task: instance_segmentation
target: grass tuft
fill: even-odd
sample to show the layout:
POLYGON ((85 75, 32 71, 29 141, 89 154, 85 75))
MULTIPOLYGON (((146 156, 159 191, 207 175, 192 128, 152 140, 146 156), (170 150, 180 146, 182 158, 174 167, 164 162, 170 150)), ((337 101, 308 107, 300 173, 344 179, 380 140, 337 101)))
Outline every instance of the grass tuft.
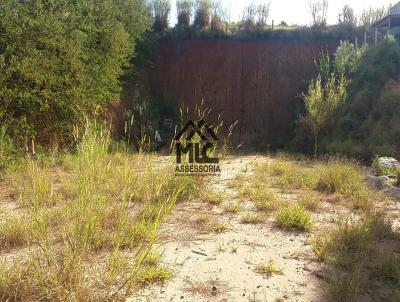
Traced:
POLYGON ((254 269, 255 272, 263 275, 268 277, 273 275, 274 274, 279 275, 283 275, 283 269, 276 267, 273 261, 271 259, 269 262, 265 263, 258 264, 254 269))
POLYGON ((400 287, 400 256, 396 255, 390 255, 384 259, 380 265, 379 270, 379 277, 388 285, 400 287))
POLYGON ((318 198, 311 195, 306 195, 302 197, 298 202, 299 205, 307 210, 312 211, 313 211, 317 210, 321 200, 318 198))
POLYGON ((172 278, 173 274, 173 272, 169 269, 161 267, 156 267, 152 266, 139 271, 137 278, 138 280, 141 284, 146 286, 152 284, 156 284, 154 283, 160 284, 165 282, 172 278))
POLYGON ((276 215, 276 221, 278 225, 283 228, 289 229, 308 230, 310 229, 312 225, 311 216, 309 212, 301 206, 297 205, 290 205, 281 208, 276 215))
POLYGON ((263 222, 265 218, 258 214, 254 214, 248 213, 241 217, 241 223, 246 224, 258 224, 263 222))
POLYGON ((15 216, 11 216, 6 219, 0 223, 0 249, 2 250, 26 246, 28 243, 32 227, 30 223, 24 218, 15 216))
POLYGON ((228 230, 228 225, 224 223, 220 222, 213 222, 209 224, 209 229, 214 232, 217 233, 222 233, 228 230))
POLYGON ((234 214, 239 212, 241 208, 241 205, 239 203, 235 203, 231 202, 232 203, 229 203, 225 205, 224 206, 224 213, 229 213, 234 214))

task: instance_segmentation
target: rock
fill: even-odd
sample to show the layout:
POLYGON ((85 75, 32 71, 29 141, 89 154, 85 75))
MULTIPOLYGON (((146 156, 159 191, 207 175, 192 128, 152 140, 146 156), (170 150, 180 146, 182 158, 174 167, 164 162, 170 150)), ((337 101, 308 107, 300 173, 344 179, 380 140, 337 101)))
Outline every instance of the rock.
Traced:
POLYGON ((389 186, 392 184, 391 179, 387 176, 380 176, 368 175, 367 178, 367 184, 375 189, 380 190, 385 189, 389 184, 389 186))
POLYGON ((368 175, 366 179, 367 181, 367 185, 372 188, 383 192, 387 194, 397 201, 400 201, 400 188, 395 186, 393 186, 393 181, 390 177, 386 176, 380 176, 368 175))
POLYGON ((394 158, 390 157, 382 157, 378 158, 378 164, 381 168, 388 169, 395 169, 399 167, 400 167, 400 165, 399 161, 394 158))

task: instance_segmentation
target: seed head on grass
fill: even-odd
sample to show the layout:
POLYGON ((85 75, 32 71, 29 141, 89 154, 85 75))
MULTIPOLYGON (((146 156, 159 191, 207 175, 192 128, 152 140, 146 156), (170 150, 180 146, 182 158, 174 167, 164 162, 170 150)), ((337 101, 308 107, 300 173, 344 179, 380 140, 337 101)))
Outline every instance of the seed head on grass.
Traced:
POLYGON ((274 274, 279 275, 283 275, 283 269, 279 268, 275 266, 274 261, 270 260, 269 262, 258 264, 254 269, 255 272, 263 275, 264 276, 270 277, 271 276, 274 274))
POLYGON ((283 228, 289 229, 293 229, 302 230, 306 231, 310 229, 312 225, 311 216, 309 212, 301 206, 297 205, 292 205, 283 207, 277 212, 276 217, 276 221, 278 225, 283 228))

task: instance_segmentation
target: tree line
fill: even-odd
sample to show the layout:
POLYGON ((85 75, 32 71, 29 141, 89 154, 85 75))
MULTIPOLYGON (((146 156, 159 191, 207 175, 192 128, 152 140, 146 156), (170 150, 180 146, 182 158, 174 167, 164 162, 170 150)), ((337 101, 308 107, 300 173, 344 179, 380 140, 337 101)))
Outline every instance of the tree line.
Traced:
MULTIPOLYGON (((232 28, 232 25, 229 7, 223 7, 221 0, 176 0, 177 18, 177 22, 174 29, 190 29, 217 31, 227 31, 232 28)), ((270 12, 271 2, 262 0, 256 1, 252 0, 244 8, 239 20, 236 25, 238 30, 251 30, 264 28, 268 25, 272 25, 272 20, 270 20, 270 12)), ((350 5, 346 4, 339 13, 337 25, 349 29, 353 29, 360 27, 366 30, 375 22, 382 18, 388 13, 389 7, 370 8, 363 10, 358 17, 350 5)), ((170 30, 171 0, 151 0, 152 13, 154 20, 153 29, 157 32, 164 32, 170 30)), ((326 29, 327 25, 327 14, 329 6, 328 0, 311 0, 308 5, 308 10, 310 18, 310 26, 314 28, 326 29)), ((287 24, 283 19, 277 26, 287 26, 287 24)))

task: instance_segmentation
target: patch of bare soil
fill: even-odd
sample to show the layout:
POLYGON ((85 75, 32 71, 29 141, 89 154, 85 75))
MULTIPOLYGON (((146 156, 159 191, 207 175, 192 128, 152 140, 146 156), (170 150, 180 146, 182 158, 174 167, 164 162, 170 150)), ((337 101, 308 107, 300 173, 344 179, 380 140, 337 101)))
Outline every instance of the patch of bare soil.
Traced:
MULTIPOLYGON (((222 171, 221 176, 211 179, 211 187, 216 191, 224 191, 227 197, 222 204, 215 206, 202 202, 179 203, 163 227, 159 247, 164 257, 164 264, 175 272, 173 278, 165 284, 144 289, 129 301, 274 301, 326 301, 324 268, 312 251, 307 233, 282 231, 274 225, 272 215, 267 214, 266 219, 256 224, 243 224, 240 218, 247 213, 256 213, 252 202, 239 199, 239 192, 228 184, 238 175, 252 176, 254 163, 269 160, 265 157, 249 156, 247 157, 231 158, 221 163, 222 171), (272 263, 277 270, 282 270, 282 274, 259 274, 254 269, 261 263, 272 263), (207 228, 207 221, 224 225, 228 228, 220 234, 207 228), (224 205, 240 202, 240 210, 236 213, 225 213, 224 205)), ((281 193, 282 198, 294 201, 298 198, 298 194, 281 193)), ((324 217, 314 217, 323 222, 331 219, 324 217)))

